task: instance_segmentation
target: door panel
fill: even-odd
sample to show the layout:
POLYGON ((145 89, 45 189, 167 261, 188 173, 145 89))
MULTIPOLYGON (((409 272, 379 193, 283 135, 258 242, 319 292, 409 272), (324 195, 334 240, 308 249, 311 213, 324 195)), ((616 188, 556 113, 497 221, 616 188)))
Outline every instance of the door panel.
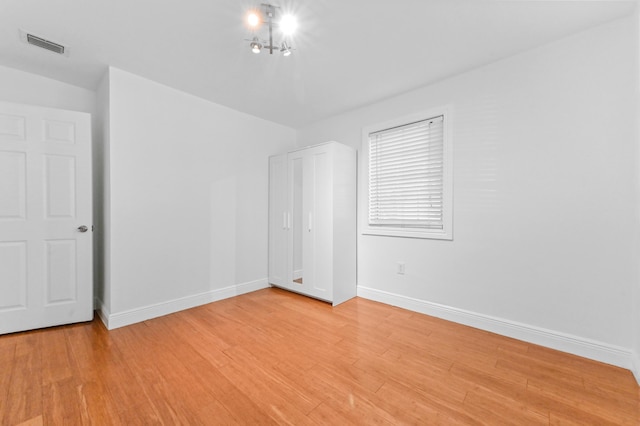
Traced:
POLYGON ((46 142, 75 144, 75 123, 71 122, 65 122, 49 120, 43 120, 44 128, 44 136, 43 140, 46 142))
POLYGON ((306 294, 315 295, 312 290, 315 286, 316 276, 315 247, 316 228, 315 225, 316 218, 314 214, 315 182, 314 160, 312 155, 304 155, 302 165, 302 174, 303 178, 302 191, 301 227, 302 251, 302 268, 304 272, 304 290, 306 294))
POLYGON ((76 261, 77 257, 75 240, 50 240, 45 242, 45 283, 47 297, 46 302, 47 305, 62 303, 76 302, 77 296, 76 261))
POLYGON ((71 156, 45 155, 45 210, 47 219, 63 218, 74 219, 76 210, 75 205, 76 178, 75 163, 75 157, 71 156))
POLYGON ((304 202, 306 195, 304 192, 305 183, 304 168, 304 157, 296 153, 290 153, 287 157, 288 171, 287 200, 288 210, 290 217, 289 227, 287 239, 287 281, 285 287, 300 292, 304 292, 307 284, 307 271, 304 262, 304 231, 303 227, 304 207, 304 202))
POLYGON ((333 251, 332 246, 332 205, 331 172, 328 152, 319 152, 310 157, 313 164, 313 200, 311 209, 314 220, 313 237, 313 260, 316 266, 311 290, 314 296, 328 300, 332 299, 333 278, 332 264, 330 257, 333 251))
POLYGON ((90 118, 89 114, 0 102, 0 334, 81 321, 91 320, 93 316, 91 205, 91 155, 90 118), (79 227, 87 226, 87 232, 80 232, 79 227))
POLYGON ((27 274, 26 247, 26 241, 19 241, 15 242, 0 242, 0 293, 3 297, 0 300, 0 312, 9 310, 22 309, 26 307, 27 274))
POLYGON ((22 152, 0 151, 0 220, 26 220, 26 154, 22 152))
POLYGON ((25 139, 26 125, 26 118, 22 116, 11 115, 6 113, 0 113, 0 140, 16 140, 21 141, 25 139))
POLYGON ((292 252, 290 269, 291 273, 290 277, 291 285, 300 289, 305 285, 304 277, 305 273, 303 265, 303 239, 304 235, 303 228, 303 218, 304 212, 303 207, 304 195, 303 188, 304 184, 303 167, 303 158, 296 158, 290 161, 291 166, 292 200, 290 208, 292 218, 290 231, 292 240, 291 246, 292 252))

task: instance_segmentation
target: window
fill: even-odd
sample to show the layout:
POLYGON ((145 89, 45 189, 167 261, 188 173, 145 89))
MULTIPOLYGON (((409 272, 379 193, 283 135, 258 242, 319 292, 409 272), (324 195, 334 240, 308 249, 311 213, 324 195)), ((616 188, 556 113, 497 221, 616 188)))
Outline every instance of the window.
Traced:
POLYGON ((448 133, 450 116, 446 109, 415 115, 379 125, 366 128, 363 133, 365 150, 366 174, 365 178, 368 183, 367 200, 367 214, 363 234, 424 238, 452 239, 452 226, 451 141, 448 133))

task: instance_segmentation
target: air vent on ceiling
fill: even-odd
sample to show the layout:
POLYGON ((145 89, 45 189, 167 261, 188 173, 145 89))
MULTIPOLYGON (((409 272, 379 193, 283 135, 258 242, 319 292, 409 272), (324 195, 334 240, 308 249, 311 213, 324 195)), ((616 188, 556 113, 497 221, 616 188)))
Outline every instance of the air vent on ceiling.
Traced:
POLYGON ((56 43, 49 41, 31 34, 27 34, 27 41, 28 43, 59 54, 64 54, 65 47, 56 43))
POLYGON ((69 56, 69 49, 63 45, 60 44, 35 35, 29 32, 20 29, 20 37, 23 42, 64 56, 69 56))

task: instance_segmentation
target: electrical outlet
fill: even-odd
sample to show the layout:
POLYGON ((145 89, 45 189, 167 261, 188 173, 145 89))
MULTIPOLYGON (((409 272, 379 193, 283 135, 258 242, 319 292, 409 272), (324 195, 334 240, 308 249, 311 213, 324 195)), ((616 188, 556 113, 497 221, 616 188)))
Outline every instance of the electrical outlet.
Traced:
POLYGON ((403 262, 397 262, 397 274, 404 275, 405 273, 405 263, 403 262))

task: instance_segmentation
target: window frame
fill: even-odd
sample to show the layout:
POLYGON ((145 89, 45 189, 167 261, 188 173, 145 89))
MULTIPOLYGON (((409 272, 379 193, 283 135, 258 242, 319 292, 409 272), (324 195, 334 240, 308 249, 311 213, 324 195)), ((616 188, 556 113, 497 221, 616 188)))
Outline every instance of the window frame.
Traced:
POLYGON ((361 234, 366 235, 429 239, 453 240, 453 157, 452 122, 452 114, 450 105, 447 105, 399 117, 388 121, 366 126, 362 128, 361 185, 361 234), (433 118, 438 116, 443 116, 443 209, 443 229, 432 229, 384 226, 369 226, 369 153, 370 149, 369 134, 433 118))

